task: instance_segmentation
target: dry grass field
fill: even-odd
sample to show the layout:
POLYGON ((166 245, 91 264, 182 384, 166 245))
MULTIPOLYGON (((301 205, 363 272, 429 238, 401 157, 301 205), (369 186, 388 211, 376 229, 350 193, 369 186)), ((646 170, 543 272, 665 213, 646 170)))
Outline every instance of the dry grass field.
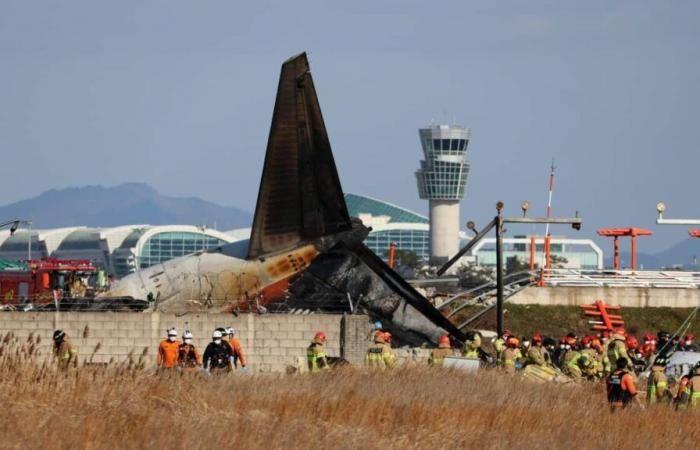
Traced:
POLYGON ((318 375, 237 375, 206 378, 199 376, 159 376, 124 363, 106 367, 85 367, 65 373, 31 355, 33 343, 4 339, 0 367, 0 448, 157 448, 161 449, 264 448, 520 448, 696 448, 700 439, 700 414, 693 412, 676 413, 664 407, 630 410, 613 415, 608 412, 601 386, 538 385, 488 370, 474 375, 412 367, 380 373, 349 369, 318 375))

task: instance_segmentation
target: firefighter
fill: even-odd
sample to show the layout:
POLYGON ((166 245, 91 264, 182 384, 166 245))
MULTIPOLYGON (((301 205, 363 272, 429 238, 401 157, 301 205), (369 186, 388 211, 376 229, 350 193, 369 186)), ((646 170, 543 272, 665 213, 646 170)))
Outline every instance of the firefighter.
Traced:
POLYGON ((537 365, 543 367, 551 367, 551 358, 547 350, 543 344, 543 338, 540 332, 536 332, 533 336, 532 341, 533 344, 527 353, 527 364, 537 365))
POLYGON ((674 405, 677 410, 686 409, 689 403, 690 399, 690 390, 689 386, 690 382, 690 376, 686 374, 682 376, 680 381, 678 384, 678 389, 676 394, 673 400, 674 405))
POLYGON ((627 407, 631 401, 636 399, 637 391, 634 378, 627 370, 629 362, 623 357, 616 358, 616 370, 607 378, 607 391, 608 401, 612 412, 618 411, 627 407))
POLYGON ((688 384, 689 392, 689 404, 692 409, 700 409, 700 363, 697 363, 694 368, 694 373, 688 384))
POLYGON ((567 337, 562 337, 559 341, 558 347, 555 350, 552 356, 553 362, 555 366, 561 370, 565 369, 564 368, 564 357, 566 353, 570 350, 570 345, 567 344, 567 337))
POLYGON ((307 349, 307 358, 308 368, 311 373, 315 373, 328 370, 330 369, 325 352, 324 345, 326 341, 326 337, 325 333, 318 331, 320 332, 315 333, 313 340, 307 349))
POLYGON ((587 363, 583 369, 584 376, 590 380, 598 378, 602 373, 603 368, 602 365, 602 361, 599 357, 598 351, 593 346, 594 336, 584 336, 581 340, 581 355, 587 359, 587 363))
POLYGON ((513 333, 509 330, 506 329, 501 337, 495 340, 493 345, 496 351, 497 360, 501 361, 501 353, 507 348, 506 342, 508 338, 513 336, 513 333))
POLYGON ((395 360, 396 358, 394 353, 390 346, 386 342, 386 337, 384 332, 380 331, 376 331, 374 337, 374 344, 370 346, 365 355, 365 365, 370 368, 381 369, 392 368, 395 364, 395 360))
POLYGON ((581 379, 583 375, 583 371, 589 370, 591 363, 586 356, 581 353, 578 349, 578 345, 576 337, 572 334, 569 334, 566 338, 567 350, 563 358, 563 364, 562 371, 575 380, 581 379))
POLYGON ((605 347, 601 341, 597 336, 593 336, 591 342, 591 347, 595 350, 596 354, 593 362, 596 366, 596 370, 598 378, 603 378, 610 374, 612 371, 605 347))
POLYGON ((480 355, 479 356, 479 351, 481 347, 482 341, 482 337, 480 332, 476 331, 472 331, 467 334, 467 339, 464 345, 463 356, 469 358, 478 359, 480 355))
POLYGON ((431 367, 438 366, 442 366, 445 356, 452 356, 453 352, 450 344, 450 340, 448 335, 441 335, 438 341, 438 348, 432 350, 429 357, 428 362, 431 367))
POLYGON ((629 371, 634 370, 631 360, 627 352, 626 337, 626 331, 622 328, 617 328, 611 336, 612 339, 608 345, 608 357, 612 367, 617 367, 617 359, 623 358, 627 362, 629 371))
POLYGON ((680 343, 679 350, 681 351, 694 352, 698 350, 694 344, 694 340, 695 336, 691 333, 687 333, 683 338, 680 343))
POLYGON ((641 349, 641 353, 644 358, 648 361, 650 360, 652 356, 656 353, 656 340, 655 336, 651 333, 645 333, 643 337, 643 343, 641 349))
POLYGON ((235 337, 236 333, 235 329, 231 327, 227 328, 228 342, 232 349, 234 357, 233 362, 233 367, 238 368, 239 364, 242 369, 246 369, 246 363, 245 354, 239 339, 235 337))
POLYGON ((66 333, 62 330, 59 329, 54 331, 53 335, 54 347, 54 355, 61 369, 66 370, 71 367, 77 368, 78 358, 78 352, 69 341, 66 333))
POLYGON ((665 398, 666 392, 668 385, 667 378, 664 372, 664 368, 667 363, 666 359, 662 357, 657 357, 654 361, 652 368, 647 380, 647 403, 650 405, 658 403, 665 398))
POLYGON ((190 330, 186 330, 183 335, 183 343, 178 346, 178 355, 177 364, 179 368, 188 371, 192 371, 196 368, 202 366, 202 360, 201 356, 196 348, 192 343, 193 336, 190 330))
POLYGON ((159 369, 171 369, 176 368, 178 361, 178 354, 180 343, 177 339, 177 330, 174 328, 170 328, 167 332, 167 338, 160 343, 158 349, 156 362, 159 369))
POLYGON ((203 367, 207 372, 217 374, 224 374, 230 371, 230 358, 233 356, 231 348, 229 344, 223 340, 223 335, 220 330, 216 329, 212 335, 212 342, 209 343, 203 355, 203 367))
POLYGON ((521 363, 522 355, 518 347, 519 345, 519 341, 515 336, 511 336, 506 339, 506 348, 501 353, 500 362, 504 371, 509 374, 515 374, 517 366, 521 363))
POLYGON ((657 333, 657 343, 656 345, 660 356, 666 357, 666 358, 670 357, 674 350, 673 346, 671 342, 672 337, 671 333, 667 331, 662 330, 657 333))

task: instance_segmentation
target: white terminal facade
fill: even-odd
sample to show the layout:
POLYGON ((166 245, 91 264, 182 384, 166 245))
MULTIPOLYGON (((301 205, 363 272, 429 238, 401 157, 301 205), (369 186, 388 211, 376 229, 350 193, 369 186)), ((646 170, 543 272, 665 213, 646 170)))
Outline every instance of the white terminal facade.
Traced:
POLYGON ((416 172, 419 195, 421 199, 427 199, 429 203, 430 237, 430 258, 433 263, 442 263, 458 252, 460 244, 460 214, 459 203, 464 198, 466 182, 470 167, 466 157, 470 136, 470 129, 454 125, 437 125, 418 130, 425 159, 420 161, 420 167, 416 172))

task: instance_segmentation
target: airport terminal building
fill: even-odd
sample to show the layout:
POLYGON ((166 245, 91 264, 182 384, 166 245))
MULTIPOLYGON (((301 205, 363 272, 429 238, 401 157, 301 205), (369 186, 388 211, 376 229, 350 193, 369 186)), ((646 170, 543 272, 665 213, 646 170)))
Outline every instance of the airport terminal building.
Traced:
MULTIPOLYGON (((11 260, 26 260, 30 254, 33 259, 52 257, 63 259, 85 259, 116 278, 120 278, 136 271, 174 258, 224 245, 249 239, 251 228, 221 231, 206 227, 190 225, 154 225, 139 224, 105 228, 73 227, 28 231, 18 230, 12 237, 8 231, 0 231, 0 259, 11 260)), ((365 225, 372 228, 364 244, 387 261, 390 244, 395 243, 397 249, 414 253, 421 263, 427 264, 431 257, 431 244, 430 225, 428 217, 388 202, 348 192, 345 196, 349 214, 362 220, 365 225)), ((552 237, 551 253, 567 259, 566 268, 583 269, 603 269, 603 252, 592 240, 552 237)), ((485 266, 495 266, 495 238, 485 238, 464 259, 485 266)), ((504 238, 506 259, 517 256, 524 261, 529 261, 529 237, 504 238)), ((460 245, 465 245, 470 238, 465 232, 459 231, 460 245)), ((542 245, 541 240, 536 243, 537 255, 541 259, 542 245)))

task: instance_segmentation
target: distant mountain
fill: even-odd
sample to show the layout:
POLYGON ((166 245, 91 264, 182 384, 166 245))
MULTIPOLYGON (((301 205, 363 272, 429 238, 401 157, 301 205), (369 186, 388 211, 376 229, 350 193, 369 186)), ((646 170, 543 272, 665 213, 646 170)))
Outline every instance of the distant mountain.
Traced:
MULTIPOLYGON (((687 269, 699 270, 693 266, 695 257, 700 264, 700 239, 687 238, 668 249, 654 254, 638 253, 638 264, 645 269, 656 269, 665 267, 682 266, 687 269)), ((620 252, 623 267, 628 267, 630 259, 630 252, 620 252)), ((612 250, 606 251, 605 263, 606 267, 612 267, 612 250)))
POLYGON ((82 225, 96 227, 108 227, 131 224, 150 224, 154 225, 177 224, 205 225, 223 230, 250 226, 252 222, 252 213, 233 207, 225 207, 193 197, 187 198, 170 197, 162 195, 149 185, 141 183, 125 183, 114 187, 89 186, 47 191, 33 198, 0 207, 0 217, 9 219, 15 217, 32 220, 34 228, 41 229, 82 225))

